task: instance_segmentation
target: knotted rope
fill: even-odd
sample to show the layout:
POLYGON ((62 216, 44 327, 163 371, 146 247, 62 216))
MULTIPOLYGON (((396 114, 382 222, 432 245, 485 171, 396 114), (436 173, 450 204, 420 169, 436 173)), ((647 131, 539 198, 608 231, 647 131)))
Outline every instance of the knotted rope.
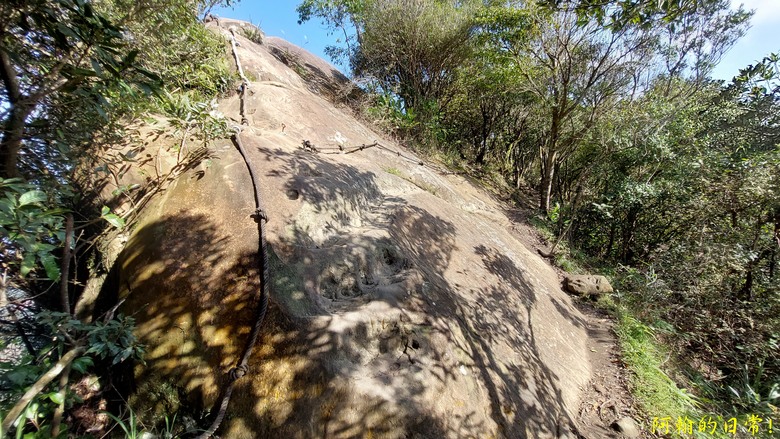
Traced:
MULTIPOLYGON (((258 175, 242 143, 240 135, 241 131, 240 127, 236 127, 236 131, 231 138, 246 163, 254 189, 255 211, 251 216, 257 224, 258 240, 258 250, 256 254, 258 268, 261 273, 261 282, 257 307, 255 313, 253 326, 241 357, 236 366, 230 369, 227 374, 227 383, 223 390, 215 417, 210 427, 197 438, 200 439, 207 439, 214 435, 224 419, 236 381, 248 373, 248 362, 259 335, 262 324, 267 311, 270 292, 270 275, 265 226, 268 220, 260 191, 258 175)), ((245 115, 245 101, 246 93, 249 87, 249 82, 244 75, 236 48, 235 29, 231 27, 231 43, 235 60, 242 82, 240 93, 240 111, 243 125, 248 125, 248 120, 245 115)))

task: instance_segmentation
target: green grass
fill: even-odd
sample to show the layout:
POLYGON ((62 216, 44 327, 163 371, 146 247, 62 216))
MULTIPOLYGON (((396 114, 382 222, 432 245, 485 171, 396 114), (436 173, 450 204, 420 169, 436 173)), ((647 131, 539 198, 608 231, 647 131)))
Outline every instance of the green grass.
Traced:
MULTIPOLYGON (((774 436, 769 435, 765 419, 773 417, 761 411, 756 411, 764 420, 759 433, 754 435, 746 432, 747 417, 751 412, 741 414, 737 417, 738 435, 724 432, 724 424, 732 415, 713 414, 713 412, 734 413, 719 406, 714 390, 708 393, 701 382, 686 377, 690 374, 679 368, 679 361, 685 353, 670 352, 658 335, 668 330, 669 324, 657 319, 651 324, 643 323, 637 316, 647 317, 643 301, 653 299, 638 297, 639 301, 630 301, 617 291, 612 295, 603 295, 598 298, 596 305, 616 318, 615 332, 622 354, 622 359, 629 374, 631 392, 642 415, 640 420, 646 432, 653 432, 655 419, 656 432, 661 437, 709 439, 722 439, 738 437, 777 437, 778 428, 774 429, 774 436), (678 419, 692 421, 691 434, 678 431, 678 419), (680 387, 669 375, 667 371, 700 394, 701 398, 680 387), (664 419, 669 423, 668 435, 663 424, 664 419), (705 431, 699 432, 701 420, 705 431), (712 421, 717 427, 712 433, 712 421)), ((621 276, 616 268, 595 258, 589 258, 575 249, 570 249, 565 239, 556 250, 553 264, 570 273, 600 272, 615 280, 621 276)), ((551 246, 556 237, 550 221, 540 216, 531 216, 528 221, 551 246)), ((778 422, 776 414, 773 422, 778 422)))
POLYGON ((568 254, 568 251, 562 248, 563 244, 560 244, 556 250, 554 263, 559 267, 568 273, 573 274, 582 274, 586 271, 578 264, 576 260, 571 258, 568 254))
POLYGON ((241 27, 241 34, 248 39, 253 42, 257 44, 262 45, 263 43, 264 35, 261 29, 253 24, 249 25, 250 26, 241 27))
POLYGON ((389 174, 397 176, 401 178, 406 178, 399 169, 392 167, 388 167, 390 168, 384 168, 385 172, 389 173, 389 174))
POLYGON ((623 353, 624 362, 629 366, 634 376, 632 380, 634 394, 648 414, 655 416, 670 416, 675 419, 679 416, 687 415, 695 408, 696 402, 692 395, 677 386, 661 368, 669 354, 656 342, 654 331, 648 326, 626 313, 619 311, 616 331, 623 353))
MULTIPOLYGON (((566 240, 562 240, 555 250, 553 263, 558 267, 570 274, 584 274, 589 271, 584 263, 585 259, 583 255, 574 252, 570 249, 566 240)), ((557 238, 549 222, 538 216, 533 216, 529 218, 529 223, 538 231, 541 236, 548 244, 548 248, 553 245, 557 238)))
MULTIPOLYGON (((618 318, 615 330, 623 355, 623 361, 631 373, 631 391, 644 414, 645 429, 652 432, 654 425, 654 418, 658 423, 665 418, 669 419, 669 436, 674 437, 721 438, 734 437, 723 432, 724 418, 713 416, 712 420, 717 423, 717 430, 711 435, 709 430, 699 433, 699 421, 704 417, 710 416, 702 412, 700 402, 684 388, 680 388, 664 371, 664 364, 670 355, 656 337, 653 328, 637 320, 626 309, 616 305, 609 298, 600 300, 599 305, 614 312, 618 318), (677 429, 677 419, 687 419, 693 420, 692 435, 679 433, 677 429)), ((666 429, 662 429, 661 433, 666 433, 666 429)))

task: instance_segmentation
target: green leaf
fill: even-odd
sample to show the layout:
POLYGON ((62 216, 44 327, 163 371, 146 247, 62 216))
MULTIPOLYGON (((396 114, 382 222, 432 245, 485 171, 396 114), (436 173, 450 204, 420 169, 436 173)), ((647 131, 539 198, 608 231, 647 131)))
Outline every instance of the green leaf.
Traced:
POLYGON ((42 213, 43 215, 50 216, 61 215, 61 214, 69 212, 69 210, 67 209, 61 208, 58 208, 54 209, 50 209, 43 212, 42 213))
POLYGON ((40 413, 39 411, 40 405, 38 402, 33 402, 29 404, 24 413, 24 417, 27 419, 36 419, 39 417, 40 413))
POLYGON ((5 378, 9 380, 13 385, 18 386, 23 386, 27 385, 31 380, 35 378, 35 374, 31 367, 27 366, 22 366, 10 371, 5 374, 5 378))
POLYGON ((19 205, 22 206, 35 203, 40 203, 47 200, 47 196, 44 192, 36 190, 32 190, 25 193, 20 196, 19 201, 19 205))
POLYGON ((93 59, 91 61, 92 68, 98 76, 102 76, 103 72, 102 68, 100 64, 97 60, 93 59))
POLYGON ((110 223, 110 224, 119 229, 123 228, 125 224, 125 220, 117 215, 115 214, 106 214, 108 215, 104 215, 101 217, 110 223))
POLYGON ((75 33, 73 29, 69 28, 66 24, 62 23, 58 23, 58 25, 57 30, 63 34, 64 35, 75 39, 79 39, 79 36, 75 33))
POLYGON ((4 199, 0 199, 0 212, 4 212, 10 216, 12 211, 14 210, 15 206, 12 200, 4 199))
POLYGON ((46 274, 49 279, 53 281, 57 281, 60 277, 60 268, 56 258, 52 254, 48 252, 40 252, 38 255, 45 270, 46 274))
POLYGON ((79 358, 74 361, 72 365, 72 369, 82 374, 86 372, 88 368, 94 364, 92 359, 88 356, 84 356, 79 358))
POLYGON ((93 76, 97 76, 96 72, 93 71, 88 69, 85 69, 73 66, 67 66, 67 73, 68 73, 73 76, 89 77, 93 76))
POLYGON ((20 273, 22 277, 23 277, 30 273, 34 269, 36 260, 35 259, 35 254, 27 252, 24 256, 20 269, 20 273))
POLYGON ((138 50, 132 50, 132 51, 128 53, 128 55, 124 58, 123 63, 127 66, 129 66, 134 63, 139 52, 138 50))
POLYGON ((46 243, 42 242, 35 242, 32 246, 32 250, 38 253, 47 253, 52 251, 57 248, 57 247, 51 244, 46 243))
POLYGON ((103 119, 108 120, 108 115, 105 110, 101 104, 96 104, 94 107, 95 109, 98 113, 103 119))
POLYGON ((57 405, 64 404, 64 395, 58 392, 52 392, 47 395, 49 399, 57 405))

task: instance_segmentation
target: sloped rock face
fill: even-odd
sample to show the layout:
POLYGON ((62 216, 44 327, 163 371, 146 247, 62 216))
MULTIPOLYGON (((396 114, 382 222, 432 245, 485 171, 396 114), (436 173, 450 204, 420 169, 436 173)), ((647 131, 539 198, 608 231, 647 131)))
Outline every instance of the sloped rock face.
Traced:
MULTIPOLYGON (((221 433, 223 437, 351 438, 356 437, 483 437, 536 438, 555 437, 573 422, 581 388, 591 377, 583 318, 559 287, 555 273, 513 236, 501 206, 461 177, 437 173, 406 150, 365 127, 351 115, 311 92, 306 84, 265 47, 240 38, 239 56, 254 80, 247 101, 250 123, 240 137, 261 177, 261 190, 269 214, 268 240, 271 251, 272 308, 250 363, 250 374, 238 381, 221 433), (349 154, 339 153, 338 147, 375 143, 384 145, 349 154), (319 147, 319 154, 300 148, 303 139, 319 147)), ((120 286, 126 309, 137 316, 139 336, 149 345, 147 363, 137 374, 140 389, 154 388, 153 383, 170 383, 187 392, 193 401, 207 407, 215 402, 226 371, 235 363, 250 330, 258 275, 253 263, 257 245, 252 187, 244 162, 230 141, 213 144, 209 155, 147 206, 120 259, 120 286)), ((239 100, 233 97, 222 102, 222 111, 237 118, 239 100)), ((150 408, 166 406, 159 394, 149 391, 142 398, 150 408)))

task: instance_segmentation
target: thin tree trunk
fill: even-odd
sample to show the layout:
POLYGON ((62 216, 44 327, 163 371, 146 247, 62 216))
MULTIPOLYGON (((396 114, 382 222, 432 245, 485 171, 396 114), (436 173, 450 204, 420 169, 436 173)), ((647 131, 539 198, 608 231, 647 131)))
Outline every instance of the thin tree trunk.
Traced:
POLYGON ((10 114, 4 125, 2 140, 0 143, 0 177, 5 178, 19 177, 18 164, 18 157, 21 149, 25 126, 25 121, 31 112, 32 108, 21 107, 18 105, 13 105, 10 111, 10 114))
POLYGON ((59 396, 63 401, 56 407, 52 421, 52 428, 51 426, 52 437, 59 437, 60 431, 65 410, 65 400, 70 371, 72 364, 73 363, 66 365, 65 369, 60 376, 59 387, 58 392, 59 396))
POLYGON ((557 151, 552 151, 543 156, 542 159, 540 198, 540 209, 544 213, 549 212, 553 180, 554 176, 555 162, 557 155, 557 151))
POLYGON ((61 296, 61 305, 64 312, 68 314, 71 314, 69 291, 70 263, 72 258, 72 253, 71 249, 73 240, 73 218, 72 214, 67 214, 66 219, 65 241, 61 266, 60 292, 61 296))
POLYGON ((607 258, 611 256, 615 240, 616 229, 616 225, 613 221, 612 224, 610 228, 610 232, 608 244, 606 250, 603 257, 607 258))
POLYGON ((477 154, 475 158, 475 164, 478 165, 483 165, 485 160, 486 153, 487 151, 486 144, 483 137, 483 141, 478 145, 477 150, 477 154))
POLYGON ((33 108, 22 106, 22 96, 16 72, 12 65, 10 55, 0 46, 0 78, 3 83, 9 106, 8 118, 2 124, 2 135, 0 139, 0 177, 9 178, 18 176, 17 164, 18 156, 24 132, 25 120, 33 108))
MULTIPOLYGON (((577 216, 579 205, 583 190, 581 182, 578 182, 577 191, 571 207, 571 216, 569 219, 569 223, 564 227, 562 229, 550 250, 547 254, 539 250, 541 255, 547 258, 553 257, 557 248, 562 241, 571 229, 577 216)), ((558 221, 563 221, 562 216, 558 221)))
POLYGON ((627 213, 626 224, 623 228, 622 234, 621 261, 624 264, 630 264, 634 251, 630 248, 634 240, 636 229, 636 225, 639 213, 636 208, 632 207, 627 213))

